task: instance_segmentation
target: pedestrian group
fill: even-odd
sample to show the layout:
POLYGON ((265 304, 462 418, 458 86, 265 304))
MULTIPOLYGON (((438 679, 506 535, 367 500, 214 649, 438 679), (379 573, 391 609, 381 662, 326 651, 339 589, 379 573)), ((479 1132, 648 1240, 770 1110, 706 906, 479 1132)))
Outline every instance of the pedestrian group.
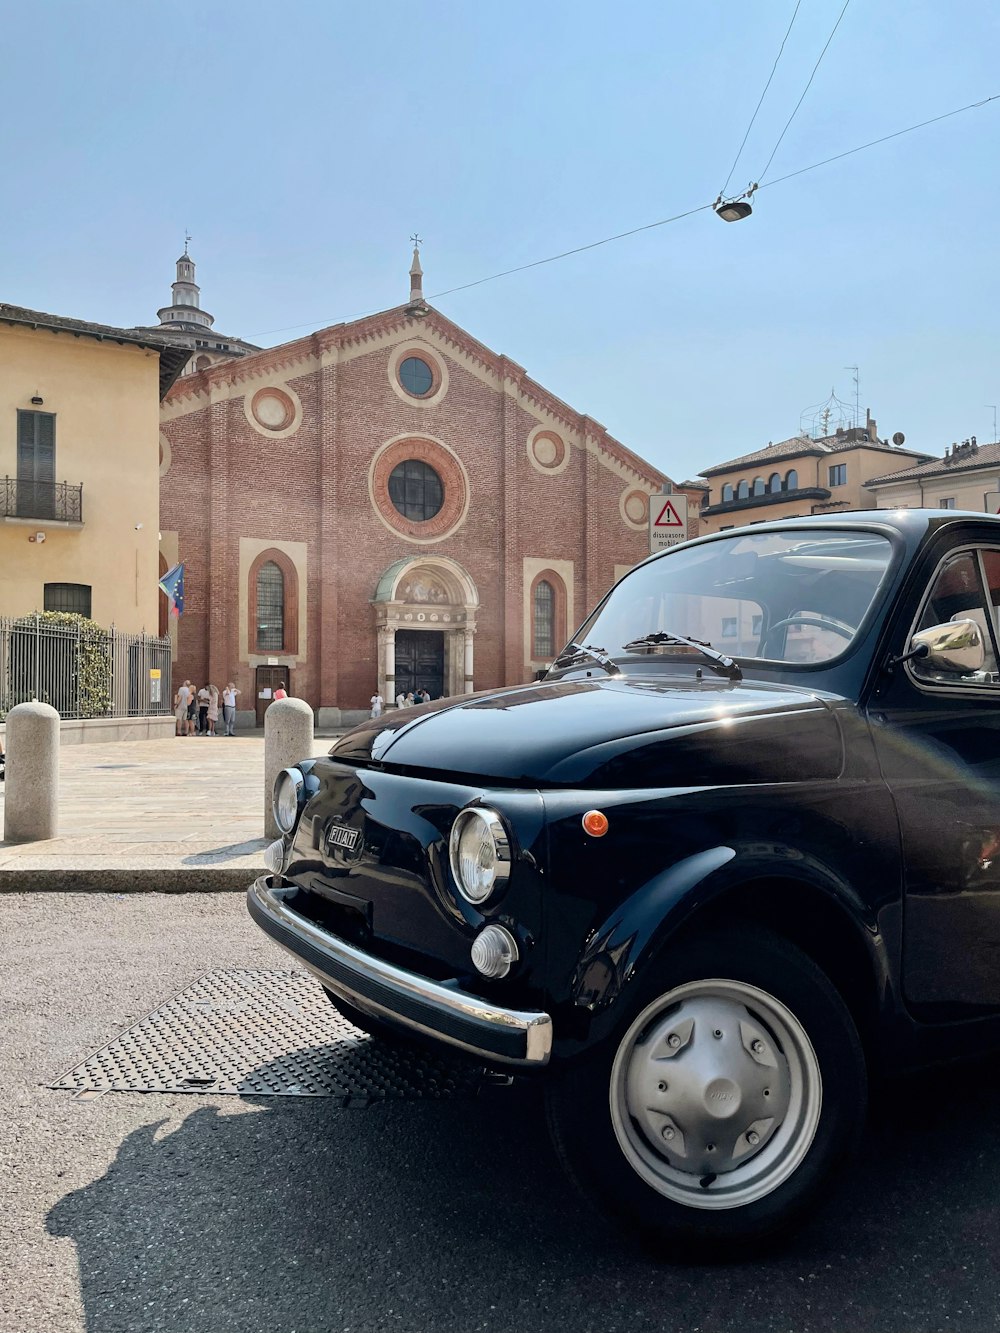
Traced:
MULTIPOLYGON (((236 701, 241 692, 231 680, 221 692, 215 684, 206 684, 196 689, 189 680, 185 680, 177 689, 174 700, 174 711, 177 736, 216 735, 235 736, 236 701), (220 699, 224 732, 220 733, 217 729, 220 717, 220 699)), ((280 697, 287 697, 282 690, 280 697)))

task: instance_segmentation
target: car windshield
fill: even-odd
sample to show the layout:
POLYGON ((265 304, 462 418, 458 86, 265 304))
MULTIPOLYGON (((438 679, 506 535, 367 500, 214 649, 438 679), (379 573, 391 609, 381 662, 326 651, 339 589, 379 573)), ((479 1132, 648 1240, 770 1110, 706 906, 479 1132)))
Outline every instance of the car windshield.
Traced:
POLYGON ((700 545, 686 546, 640 567, 624 578, 576 635, 576 642, 601 648, 618 661, 652 655, 676 655, 702 662, 694 648, 670 642, 670 635, 695 640, 735 658, 808 665, 828 662, 846 652, 871 606, 888 567, 893 550, 888 539, 873 532, 800 529, 742 534, 700 545))

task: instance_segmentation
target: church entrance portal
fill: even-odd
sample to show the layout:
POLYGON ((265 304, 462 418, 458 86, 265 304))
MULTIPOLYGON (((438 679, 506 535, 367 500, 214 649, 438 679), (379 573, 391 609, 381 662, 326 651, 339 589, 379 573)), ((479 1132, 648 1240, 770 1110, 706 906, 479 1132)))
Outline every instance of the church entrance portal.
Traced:
POLYGON ((445 695, 444 680, 444 633, 440 631, 430 631, 398 630, 395 636, 395 680, 397 693, 407 694, 420 689, 427 691, 432 699, 437 699, 445 695))
POLYGON ((432 698, 454 697, 474 690, 474 641, 479 598, 474 582, 462 566, 450 558, 429 553, 398 560, 381 574, 373 599, 378 647, 378 684, 386 704, 394 704, 396 696, 424 688, 432 698))

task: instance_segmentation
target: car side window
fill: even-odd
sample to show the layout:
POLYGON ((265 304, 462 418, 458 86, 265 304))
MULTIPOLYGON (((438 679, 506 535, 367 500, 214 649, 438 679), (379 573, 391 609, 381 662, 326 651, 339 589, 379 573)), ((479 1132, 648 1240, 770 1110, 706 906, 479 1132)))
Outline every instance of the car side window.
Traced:
POLYGON ((918 658, 912 661, 911 668, 915 677, 928 683, 975 687, 1000 686, 996 648, 996 639, 1000 601, 1000 551, 965 550, 950 557, 938 571, 928 593, 916 629, 920 631, 949 622, 972 619, 984 634, 985 660, 980 670, 964 674, 940 671, 918 658))

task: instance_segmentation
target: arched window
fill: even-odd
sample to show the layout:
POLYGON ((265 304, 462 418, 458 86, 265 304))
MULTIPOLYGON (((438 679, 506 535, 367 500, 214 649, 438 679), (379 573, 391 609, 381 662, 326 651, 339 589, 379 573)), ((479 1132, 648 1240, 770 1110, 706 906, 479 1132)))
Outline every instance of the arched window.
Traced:
POLYGON ((298 580, 296 568, 292 561, 284 552, 272 548, 260 553, 251 566, 248 590, 249 652, 296 654, 298 650, 298 580))
POLYGON ((567 638, 566 621, 566 594, 564 582, 554 571, 546 570, 539 573, 533 581, 530 590, 529 608, 531 617, 531 658, 536 661, 551 659, 563 646, 567 638))
POLYGON ((737 498, 741 500, 749 498, 749 484, 745 479, 738 482, 737 494, 737 498))
POLYGON ((788 491, 796 490, 798 486, 798 478, 796 469, 791 469, 787 474, 785 484, 785 489, 788 491))
POLYGON ((257 573, 256 588, 256 647, 258 651, 284 651, 284 613, 285 599, 284 576, 279 566, 274 561, 268 561, 261 566, 257 573))
POLYGON ((543 579, 535 585, 533 603, 533 619, 534 653, 535 657, 551 657, 555 651, 554 638, 554 621, 555 599, 553 587, 548 581, 543 579))
POLYGON ((780 493, 782 489, 782 479, 780 474, 776 472, 769 477, 769 491, 772 493, 780 493))
POLYGON ((727 483, 722 486, 721 498, 723 503, 732 502, 734 498, 734 492, 732 484, 727 483))
POLYGON ((753 497, 762 496, 765 494, 765 483, 762 477, 758 477, 754 479, 752 490, 753 497))

